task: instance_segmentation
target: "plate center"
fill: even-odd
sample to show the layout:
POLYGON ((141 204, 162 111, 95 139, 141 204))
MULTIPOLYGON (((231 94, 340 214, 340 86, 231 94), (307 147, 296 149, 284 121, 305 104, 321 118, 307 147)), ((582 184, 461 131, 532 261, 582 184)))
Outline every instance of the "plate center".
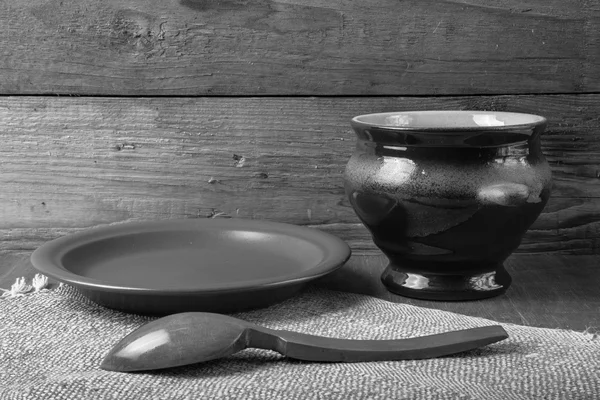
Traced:
POLYGON ((236 284, 257 280, 268 280, 281 278, 299 273, 306 269, 313 268, 323 257, 322 250, 315 245, 296 238, 257 232, 189 232, 149 233, 127 235, 100 240, 79 247, 67 253, 62 261, 65 268, 78 275, 116 285, 152 289, 177 289, 182 290, 236 284))

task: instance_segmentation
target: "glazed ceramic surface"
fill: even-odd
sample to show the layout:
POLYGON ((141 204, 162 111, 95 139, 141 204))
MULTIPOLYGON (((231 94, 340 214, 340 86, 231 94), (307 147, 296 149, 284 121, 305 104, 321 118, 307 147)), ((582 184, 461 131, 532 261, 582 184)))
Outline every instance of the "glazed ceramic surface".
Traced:
POLYGON ((341 239, 316 229, 266 221, 235 219, 203 219, 169 220, 127 223, 91 229, 48 242, 36 250, 31 257, 32 265, 42 273, 73 286, 93 301, 110 308, 142 314, 163 315, 187 311, 231 312, 266 306, 293 296, 309 282, 338 269, 350 256, 350 249, 341 239))
POLYGON ((504 292, 510 284, 510 277, 503 267, 503 262, 520 244, 523 235, 540 214, 550 196, 551 180, 550 168, 541 152, 540 137, 547 123, 543 117, 527 114, 472 111, 425 111, 371 114, 355 117, 351 122, 358 138, 355 152, 348 162, 345 174, 345 189, 355 212, 371 233, 375 243, 391 261, 382 278, 389 290, 410 297, 441 300, 460 300, 490 297, 504 292))

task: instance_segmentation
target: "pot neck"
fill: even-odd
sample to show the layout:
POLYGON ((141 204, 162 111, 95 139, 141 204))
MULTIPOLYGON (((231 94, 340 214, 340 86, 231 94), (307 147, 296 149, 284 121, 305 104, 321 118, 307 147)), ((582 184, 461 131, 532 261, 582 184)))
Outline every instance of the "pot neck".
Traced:
POLYGON ((413 146, 394 146, 384 145, 367 141, 358 141, 357 145, 357 149, 360 153, 373 155, 379 157, 393 157, 408 158, 415 161, 420 160, 425 160, 429 161, 438 160, 461 162, 459 163, 473 161, 477 162, 507 159, 537 159, 541 155, 538 143, 535 139, 527 142, 495 147, 480 148, 470 147, 435 147, 413 146))
POLYGON ((497 127, 481 129, 448 130, 440 129, 429 129, 425 130, 413 129, 398 129, 378 127, 367 127, 362 124, 352 124, 359 141, 371 142, 381 146, 435 148, 501 148, 535 141, 545 129, 545 124, 518 128, 512 127, 497 127))

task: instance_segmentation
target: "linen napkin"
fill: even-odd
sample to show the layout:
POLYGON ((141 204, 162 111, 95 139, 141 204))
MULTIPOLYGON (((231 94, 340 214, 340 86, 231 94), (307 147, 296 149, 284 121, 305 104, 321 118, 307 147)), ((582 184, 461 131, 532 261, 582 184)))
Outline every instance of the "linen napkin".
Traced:
MULTIPOLYGON (((271 351, 250 349, 225 359, 167 370, 142 373, 121 373, 104 371, 98 368, 105 354, 124 336, 152 318, 113 311, 96 305, 66 284, 54 290, 42 289, 28 295, 0 297, 0 399, 350 399, 600 399, 600 338, 590 333, 536 328, 503 324, 510 336, 507 340, 456 356, 425 360, 363 363, 317 363, 289 360, 271 351)), ((291 330, 326 336, 357 339, 391 339, 433 334, 451 330, 496 324, 492 321, 453 313, 388 302, 367 296, 310 287, 298 296, 268 308, 235 314, 239 317, 270 328, 291 330)))

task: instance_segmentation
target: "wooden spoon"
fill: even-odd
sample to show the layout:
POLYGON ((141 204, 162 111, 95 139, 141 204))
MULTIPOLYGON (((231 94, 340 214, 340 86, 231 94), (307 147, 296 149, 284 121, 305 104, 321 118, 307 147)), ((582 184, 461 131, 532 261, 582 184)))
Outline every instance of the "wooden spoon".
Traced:
POLYGON ((325 362, 358 362, 433 358, 463 352, 506 339, 508 335, 501 326, 488 326, 408 339, 386 340, 352 340, 323 337, 287 331, 264 328, 248 322, 221 314, 190 312, 175 314, 155 320, 142 326, 128 335, 113 347, 101 364, 102 369, 113 371, 127 372, 160 369, 192 364, 228 356, 247 348, 258 348, 274 350, 288 357, 301 360, 325 362))

